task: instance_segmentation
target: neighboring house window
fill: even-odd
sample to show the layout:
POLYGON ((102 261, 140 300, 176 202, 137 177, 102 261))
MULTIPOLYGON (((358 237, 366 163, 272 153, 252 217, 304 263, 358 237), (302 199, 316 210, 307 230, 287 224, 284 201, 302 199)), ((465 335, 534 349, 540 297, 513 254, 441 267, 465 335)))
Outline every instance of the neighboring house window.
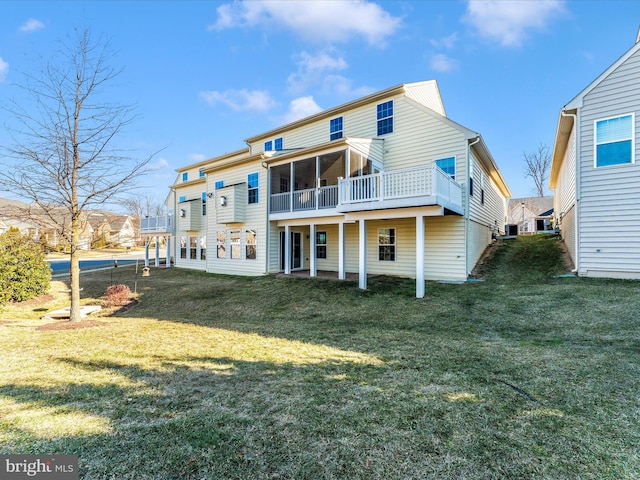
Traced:
POLYGON ((200 236, 200 259, 202 260, 206 260, 206 236, 202 236, 201 238, 200 236))
POLYGON ((272 141, 268 141, 264 143, 264 150, 267 151, 272 151, 273 149, 273 143, 272 141))
POLYGON ((280 151, 283 150, 283 138, 281 137, 277 138, 276 138, 274 142, 274 147, 276 151, 280 151))
POLYGON ((224 187, 224 181, 222 180, 215 182, 215 189, 219 189, 224 187))
POLYGON ((595 167, 634 163, 634 138, 633 133, 635 129, 634 122, 634 114, 595 121, 595 130, 596 150, 595 167))
POLYGON ((381 228, 378 232, 378 245, 379 261, 395 261, 396 257, 396 251, 395 228, 381 228))
POLYGON ((186 202, 186 195, 181 195, 179 198, 179 202, 186 202))
POLYGON ((205 216, 206 214, 206 208, 207 194, 206 192, 202 192, 202 215, 205 216))
POLYGON ((485 202, 485 177, 484 173, 481 173, 481 192, 480 190, 481 196, 481 204, 484 204, 485 202))
POLYGON ((316 232, 316 259, 327 259, 327 235, 325 231, 316 232))
POLYGON ((339 139, 343 137, 343 117, 338 117, 330 120, 330 140, 334 140, 339 139))
POLYGON ((205 177, 205 172, 201 170, 199 172, 199 177, 201 178, 205 177))
POLYGON ((390 101, 377 105, 377 135, 380 136, 389 133, 393 133, 393 102, 391 99, 390 101))
POLYGON ((180 243, 180 258, 182 259, 186 259, 187 257, 187 238, 183 236, 181 236, 180 243))
POLYGON ((232 230, 230 233, 231 259, 241 259, 240 244, 240 230, 232 230))
POLYGON ((453 179, 455 180, 455 157, 446 157, 448 158, 439 159, 435 160, 436 165, 453 179))
POLYGON ((257 259, 257 235, 255 230, 245 230, 246 259, 257 259))
POLYGON ((469 158, 469 195, 473 197, 473 185, 474 167, 474 163, 473 158, 469 158))
POLYGON ((185 182, 188 180, 188 172, 184 172, 183 174, 182 172, 182 181, 185 182))
POLYGON ((217 258, 226 258, 226 232, 224 231, 218 231, 216 236, 217 244, 217 255, 216 253, 217 258))
POLYGON ((190 249, 190 259, 194 260, 197 259, 197 255, 198 237, 196 236, 191 236, 189 237, 190 249))
POLYGON ((258 173, 252 173, 248 175, 247 184, 248 182, 248 203, 253 204, 258 203, 258 194, 259 178, 258 173))

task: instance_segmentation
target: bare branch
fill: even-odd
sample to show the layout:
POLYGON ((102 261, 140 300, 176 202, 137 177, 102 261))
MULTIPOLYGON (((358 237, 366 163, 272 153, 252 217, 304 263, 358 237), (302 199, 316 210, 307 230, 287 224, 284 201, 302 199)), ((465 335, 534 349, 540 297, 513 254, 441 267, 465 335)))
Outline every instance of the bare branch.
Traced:
POLYGON ((548 178, 550 165, 551 165, 551 157, 549 147, 542 143, 538 147, 537 151, 531 153, 523 152, 523 158, 525 162, 524 177, 533 179, 535 185, 537 196, 544 196, 546 182, 548 178))

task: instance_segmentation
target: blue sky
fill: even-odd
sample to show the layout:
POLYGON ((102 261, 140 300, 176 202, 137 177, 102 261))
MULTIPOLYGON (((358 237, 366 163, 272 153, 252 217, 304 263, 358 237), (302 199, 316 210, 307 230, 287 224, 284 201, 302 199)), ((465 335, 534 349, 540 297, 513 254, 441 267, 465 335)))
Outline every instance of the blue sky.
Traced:
MULTIPOLYGON (((109 36, 116 54, 113 65, 124 69, 119 79, 116 102, 136 105, 140 118, 118 141, 144 155, 163 149, 153 160, 153 171, 143 183, 150 197, 162 202, 179 167, 245 147, 244 139, 288 122, 401 83, 437 79, 447 113, 450 119, 482 134, 516 198, 534 194, 533 181, 524 178, 523 152, 534 152, 540 143, 553 146, 558 110, 634 44, 640 21, 640 1, 533 1, 337 1, 148 1, 136 2, 112 1, 0 1, 0 102, 19 97, 22 72, 32 72, 40 58, 49 58, 57 47, 56 40, 64 38, 78 28, 109 36)), ((0 130, 0 141, 7 141, 6 132, 0 130)))

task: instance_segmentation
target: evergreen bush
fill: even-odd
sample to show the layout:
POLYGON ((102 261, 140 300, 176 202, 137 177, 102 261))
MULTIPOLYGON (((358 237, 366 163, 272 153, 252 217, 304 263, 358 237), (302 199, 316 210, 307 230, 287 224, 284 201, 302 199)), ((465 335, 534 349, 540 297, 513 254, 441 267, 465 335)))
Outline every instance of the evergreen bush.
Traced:
POLYGON ((0 235, 0 306, 12 301, 18 302, 28 300, 46 292, 49 288, 51 279, 51 269, 45 257, 43 246, 32 238, 14 231, 10 231, 0 235))

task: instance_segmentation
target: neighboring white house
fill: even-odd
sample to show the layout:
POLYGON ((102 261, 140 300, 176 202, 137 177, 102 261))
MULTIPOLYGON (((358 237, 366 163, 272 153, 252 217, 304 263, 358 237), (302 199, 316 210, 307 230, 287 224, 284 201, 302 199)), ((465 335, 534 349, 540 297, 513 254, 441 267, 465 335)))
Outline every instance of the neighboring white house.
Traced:
POLYGON ((396 86, 244 140, 248 147, 179 169, 168 207, 174 218, 148 219, 141 227, 141 234, 170 234, 167 225, 175 225, 172 254, 176 266, 227 274, 258 275, 303 270, 315 277, 319 271, 333 272, 341 280, 349 273, 358 273, 360 288, 367 288, 367 274, 395 275, 416 278, 416 297, 424 296, 425 280, 465 281, 486 247, 492 242, 492 233, 501 233, 506 219, 506 200, 511 194, 481 135, 448 119, 435 80, 396 86))
POLYGON ((636 43, 597 78, 561 109, 553 152, 549 186, 555 191, 555 214, 561 233, 579 275, 599 277, 640 278, 640 165, 638 161, 638 138, 640 131, 636 121, 640 109, 640 43, 636 43))
POLYGON ((510 199, 508 203, 507 224, 517 225, 519 234, 526 234, 546 233, 553 232, 553 196, 545 196, 541 197, 531 197, 510 199))

